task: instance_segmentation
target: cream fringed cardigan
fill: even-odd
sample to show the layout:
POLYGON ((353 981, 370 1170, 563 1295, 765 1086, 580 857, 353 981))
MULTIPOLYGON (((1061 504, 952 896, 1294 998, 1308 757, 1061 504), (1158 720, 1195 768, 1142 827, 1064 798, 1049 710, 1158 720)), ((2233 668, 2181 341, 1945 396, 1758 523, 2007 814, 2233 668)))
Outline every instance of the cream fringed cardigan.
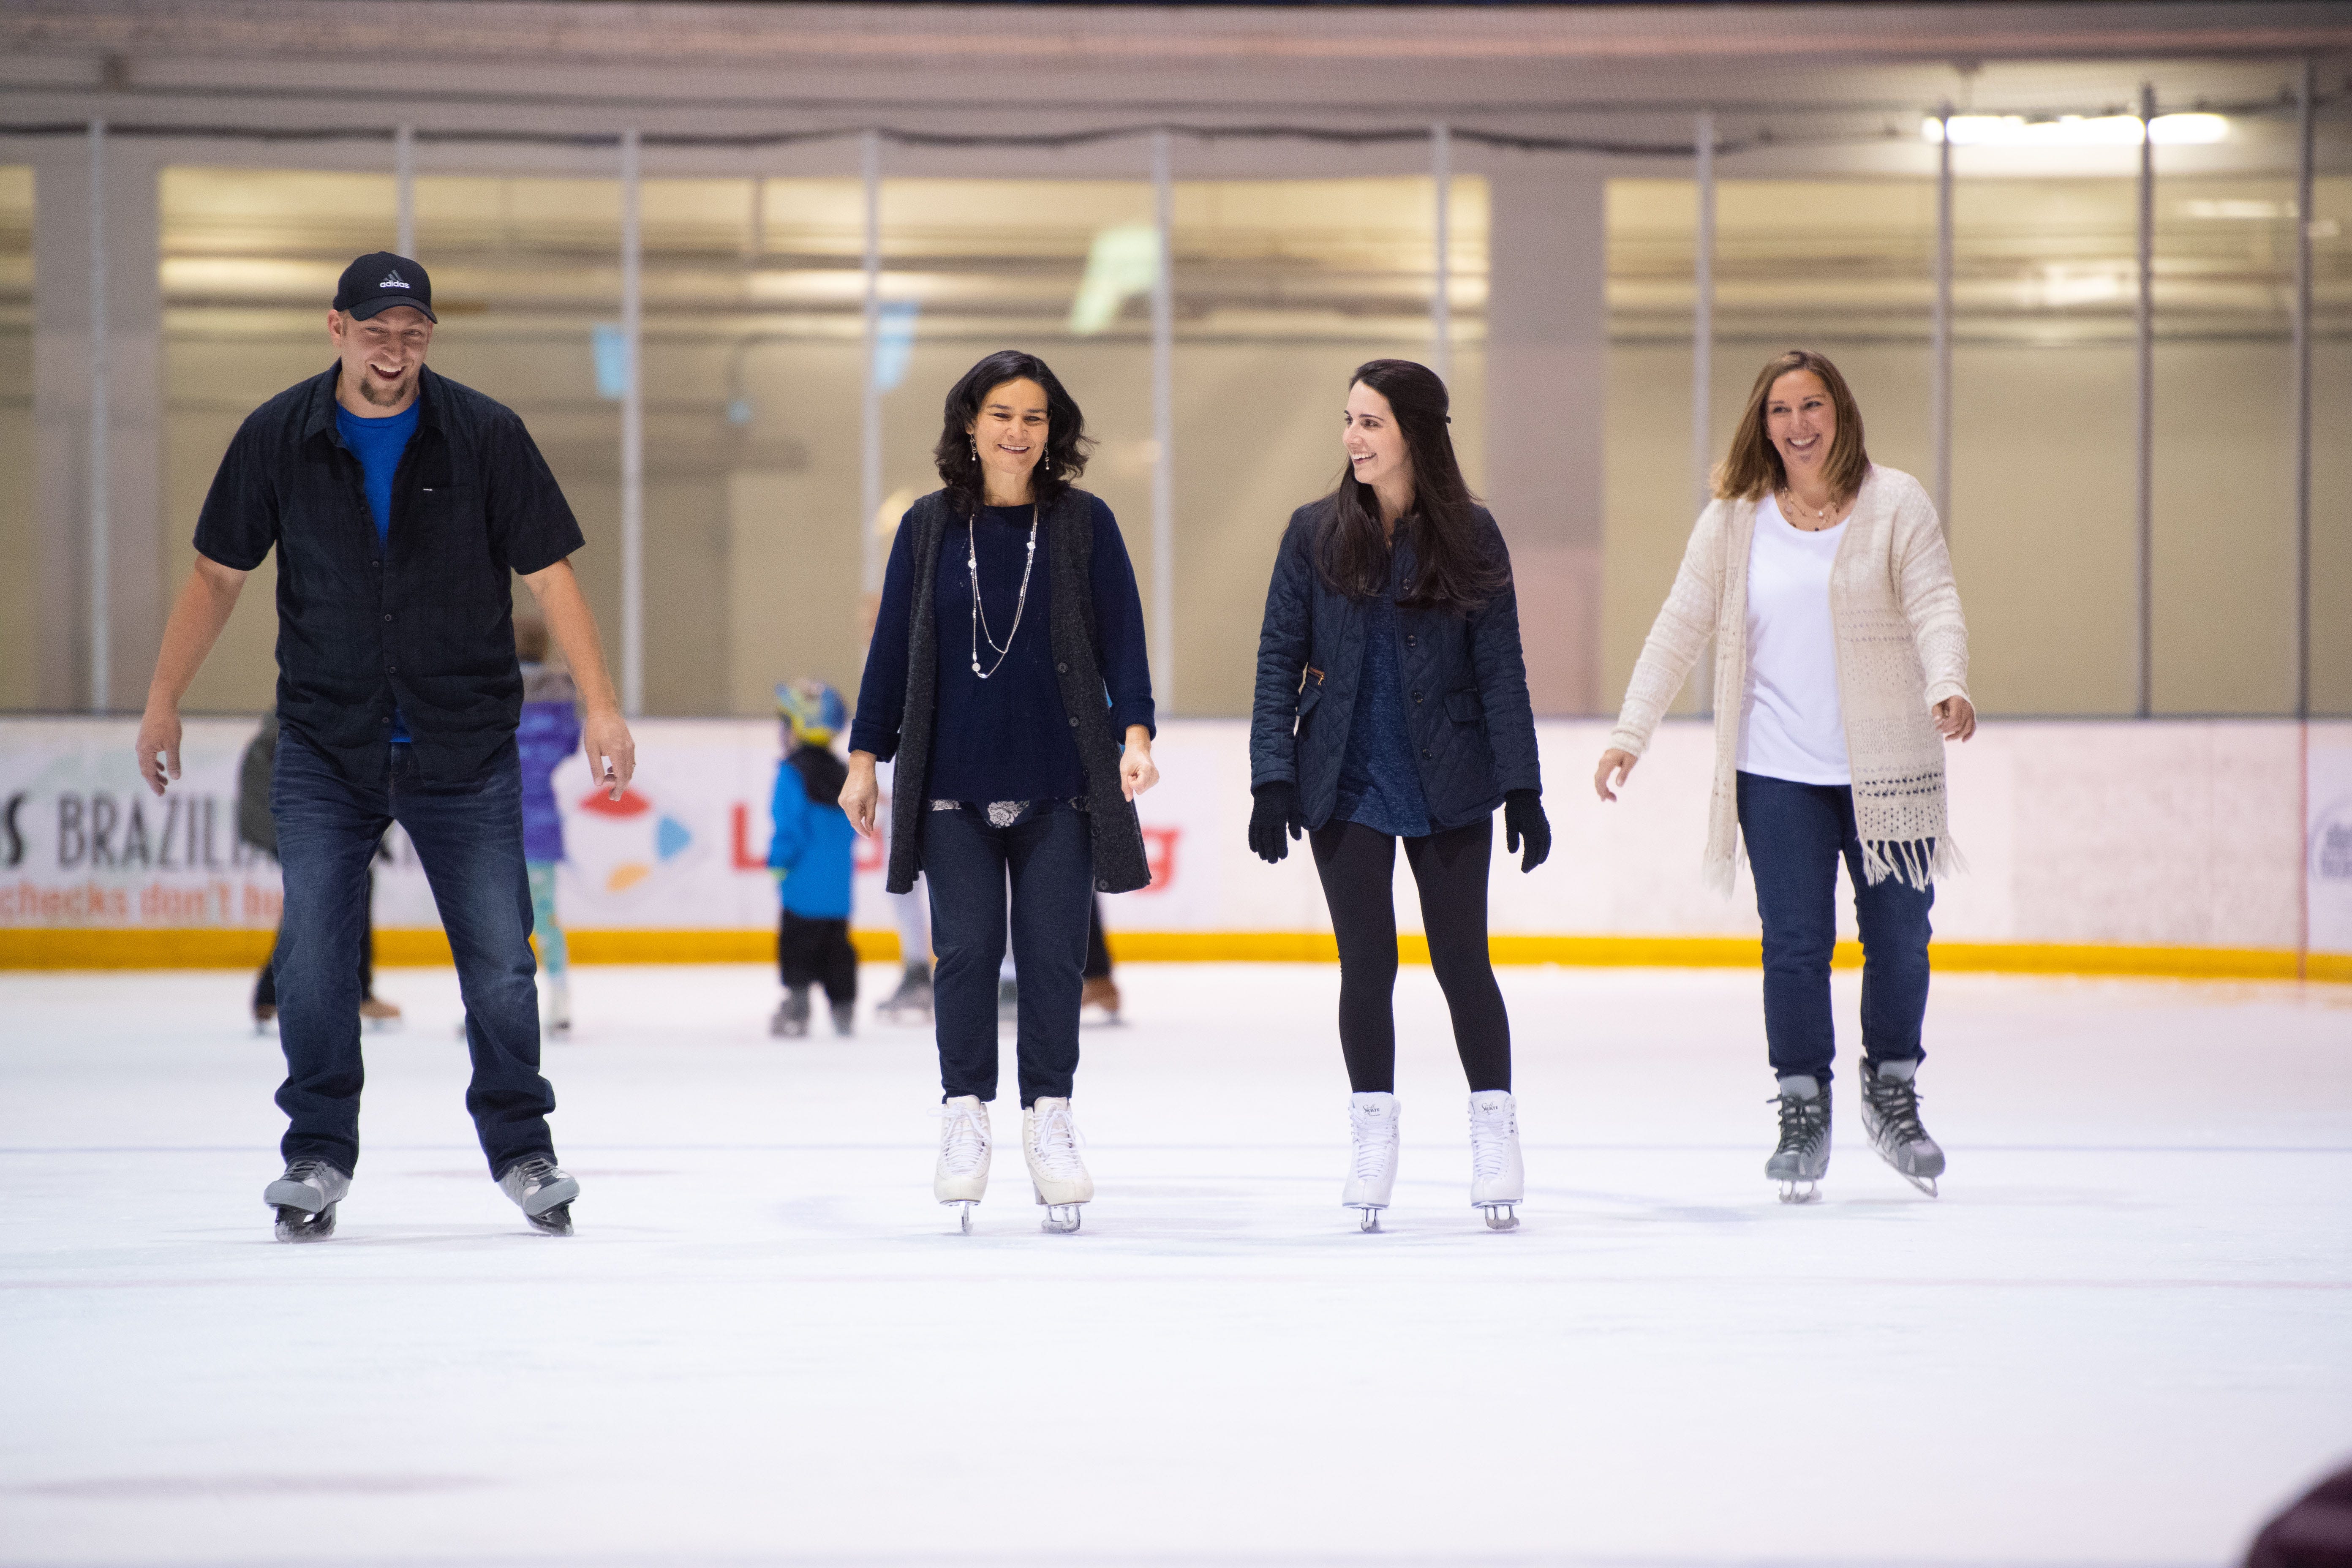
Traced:
MULTIPOLYGON (((1874 465, 1866 474, 1835 554, 1830 586, 1840 697, 1866 879, 1874 884, 1897 873, 1918 889, 1959 867, 1947 816, 1942 742, 1930 710, 1946 697, 1967 697, 1968 637, 1946 542, 1930 500, 1916 479, 1897 470, 1874 465)), ((1704 873, 1708 885, 1730 894, 1738 844, 1734 768, 1748 677, 1746 646, 1747 579, 1757 502, 1716 500, 1699 516, 1671 591, 1645 642, 1608 745, 1639 756, 1711 637, 1718 635, 1714 696, 1716 756, 1704 873)))

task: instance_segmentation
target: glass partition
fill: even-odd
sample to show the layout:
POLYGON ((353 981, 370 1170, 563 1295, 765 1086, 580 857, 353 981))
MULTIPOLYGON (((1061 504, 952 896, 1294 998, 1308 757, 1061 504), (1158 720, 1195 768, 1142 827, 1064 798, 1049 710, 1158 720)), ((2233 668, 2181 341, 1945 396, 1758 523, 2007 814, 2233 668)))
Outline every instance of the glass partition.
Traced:
POLYGON ((0 165, 0 473, 16 477, 0 488, 0 556, 12 563, 12 569, 0 574, 0 710, 31 708, 37 698, 35 599, 41 574, 34 568, 41 551, 34 531, 35 468, 32 349, 33 231, 36 179, 30 167, 0 165))

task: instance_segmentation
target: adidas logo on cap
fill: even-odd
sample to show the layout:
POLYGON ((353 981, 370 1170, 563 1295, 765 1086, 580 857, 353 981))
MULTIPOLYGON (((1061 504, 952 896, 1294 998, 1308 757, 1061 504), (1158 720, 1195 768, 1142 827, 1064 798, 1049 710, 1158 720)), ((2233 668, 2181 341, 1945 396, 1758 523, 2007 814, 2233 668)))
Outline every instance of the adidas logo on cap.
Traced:
POLYGON ((407 289, 411 287, 395 270, 387 274, 378 284, 379 289, 407 289))

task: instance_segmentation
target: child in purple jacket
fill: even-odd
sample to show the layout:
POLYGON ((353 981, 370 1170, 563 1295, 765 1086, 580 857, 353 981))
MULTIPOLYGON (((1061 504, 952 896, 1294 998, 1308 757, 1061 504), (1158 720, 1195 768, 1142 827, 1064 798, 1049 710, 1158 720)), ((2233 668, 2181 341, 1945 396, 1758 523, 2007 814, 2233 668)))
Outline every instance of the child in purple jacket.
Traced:
POLYGON ((524 685, 524 698, 517 735, 520 766, 524 850, 539 955, 547 976, 545 1027, 554 1038, 569 1037, 568 952, 555 902, 557 863, 564 858, 563 826, 550 778, 553 770, 579 748, 582 731, 573 681, 565 670, 547 667, 548 631, 539 617, 517 614, 513 622, 524 685))

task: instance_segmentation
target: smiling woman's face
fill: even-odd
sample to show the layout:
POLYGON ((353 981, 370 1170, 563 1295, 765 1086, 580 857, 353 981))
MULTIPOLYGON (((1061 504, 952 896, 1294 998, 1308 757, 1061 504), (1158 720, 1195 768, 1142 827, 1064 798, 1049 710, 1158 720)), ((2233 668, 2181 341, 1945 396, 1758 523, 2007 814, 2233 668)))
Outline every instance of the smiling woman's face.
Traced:
POLYGON ((977 416, 968 427, 993 493, 1026 496, 1032 474, 1046 450, 1049 425, 1046 393, 1036 381, 1022 378, 998 384, 983 395, 977 416))
POLYGON ((1412 467, 1404 438, 1385 395, 1360 381, 1350 387, 1343 416, 1343 445, 1355 479, 1378 488, 1384 480, 1411 482, 1412 467))
POLYGON ((1795 370, 1778 377, 1769 391, 1765 404, 1766 433, 1780 458, 1786 476, 1791 484, 1813 481, 1822 475, 1836 433, 1836 409, 1822 378, 1811 370, 1795 370))

